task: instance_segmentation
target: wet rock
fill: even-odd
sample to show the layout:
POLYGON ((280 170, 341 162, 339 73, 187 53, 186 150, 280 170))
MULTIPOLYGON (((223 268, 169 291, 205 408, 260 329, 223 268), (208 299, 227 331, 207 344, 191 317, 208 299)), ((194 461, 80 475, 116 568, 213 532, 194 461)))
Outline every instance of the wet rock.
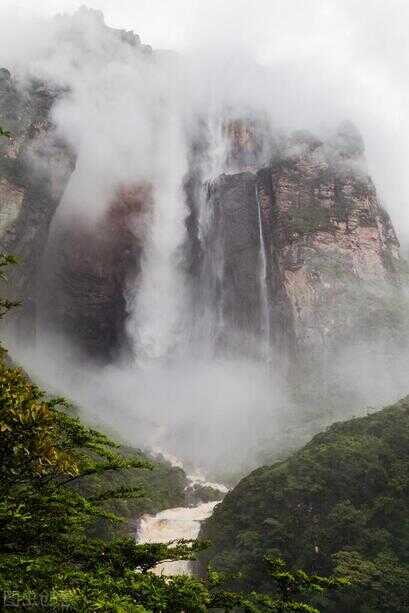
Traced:
POLYGON ((21 306, 9 315, 8 325, 14 327, 13 336, 22 337, 27 342, 34 336, 37 309, 41 264, 51 222, 73 168, 73 157, 68 147, 56 138, 54 128, 48 114, 58 94, 50 92, 43 82, 40 88, 32 87, 23 92, 10 76, 10 72, 3 68, 0 73, 0 124, 11 133, 11 139, 0 139, 0 249, 18 256, 19 263, 10 273, 10 282, 5 289, 9 298, 21 300, 21 306), (8 87, 1 87, 6 82, 8 87))
POLYGON ((121 185, 107 212, 102 218, 90 226, 75 217, 56 224, 50 237, 46 255, 48 263, 44 272, 43 284, 46 288, 41 309, 43 322, 48 331, 62 332, 90 357, 99 362, 110 362, 126 347, 125 321, 127 314, 125 295, 127 283, 131 277, 136 278, 139 273, 142 248, 149 217, 153 206, 152 187, 148 184, 121 185))
POLYGON ((10 83, 11 78, 11 74, 9 70, 3 67, 4 68, 0 68, 0 87, 4 87, 9 83, 10 83))

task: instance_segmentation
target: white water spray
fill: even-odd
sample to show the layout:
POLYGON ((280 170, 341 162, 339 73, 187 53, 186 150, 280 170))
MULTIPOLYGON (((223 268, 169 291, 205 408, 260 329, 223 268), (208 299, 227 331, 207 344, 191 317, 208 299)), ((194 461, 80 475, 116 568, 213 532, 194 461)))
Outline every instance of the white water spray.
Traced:
POLYGON ((224 324, 223 284, 224 276, 223 219, 222 212, 212 197, 215 181, 226 169, 227 152, 228 148, 224 126, 224 116, 222 110, 213 110, 207 123, 207 150, 201 162, 200 173, 202 180, 198 201, 198 236, 203 256, 202 266, 198 290, 199 296, 197 303, 197 321, 193 322, 194 328, 194 341, 199 344, 201 353, 213 356, 219 339, 223 332, 224 324))
POLYGON ((268 275, 267 262, 266 246, 263 228, 263 222, 262 217, 261 202, 258 185, 256 183, 256 197, 258 212, 259 238, 260 244, 260 270, 259 274, 260 284, 260 320, 261 318, 260 332, 262 351, 262 355, 267 361, 271 361, 271 329, 270 312, 268 292, 268 288, 267 273, 268 275))
MULTIPOLYGON (((178 540, 195 540, 199 535, 201 523, 212 515, 214 508, 220 501, 203 502, 191 507, 180 507, 163 510, 155 515, 146 514, 140 518, 136 536, 137 543, 167 543, 178 540)), ((189 561, 182 561, 164 562, 159 564, 152 570, 156 575, 168 575, 193 574, 193 564, 189 561)), ((197 485, 204 487, 210 487, 225 494, 229 491, 224 485, 217 483, 208 483, 200 473, 192 475, 187 475, 188 483, 187 489, 193 488, 197 485)), ((176 458, 166 453, 159 453, 175 466, 182 467, 182 463, 176 458)))
MULTIPOLYGON (((201 523, 211 516, 217 502, 208 502, 191 508, 187 507, 174 508, 163 511, 154 516, 146 515, 141 518, 137 535, 137 542, 141 544, 146 543, 168 543, 175 540, 193 540, 197 538, 199 534, 201 523)), ((192 562, 182 560, 181 561, 163 562, 157 565, 153 570, 154 573, 160 575, 171 575, 192 574, 192 562)))
POLYGON ((166 357, 176 348, 183 332, 186 303, 186 282, 183 270, 181 253, 186 234, 185 219, 187 214, 183 191, 183 181, 187 168, 186 149, 182 121, 176 109, 172 108, 166 112, 158 129, 157 157, 155 161, 153 209, 143 254, 141 277, 131 292, 131 298, 128 303, 130 314, 128 322, 128 332, 133 342, 134 352, 139 364, 166 357))

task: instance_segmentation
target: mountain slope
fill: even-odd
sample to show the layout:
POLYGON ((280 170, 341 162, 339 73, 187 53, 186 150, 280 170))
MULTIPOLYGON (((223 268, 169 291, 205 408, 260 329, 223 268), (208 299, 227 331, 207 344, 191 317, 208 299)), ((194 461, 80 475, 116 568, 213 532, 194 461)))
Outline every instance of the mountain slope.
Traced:
POLYGON ((409 599, 409 523, 408 519, 409 491, 409 396, 394 405, 366 417, 335 424, 285 461, 258 469, 242 480, 216 509, 212 518, 207 521, 202 535, 213 543, 208 556, 218 568, 242 572, 240 582, 249 587, 268 589, 263 583, 260 561, 265 553, 278 550, 289 563, 317 572, 337 572, 352 577, 355 587, 346 595, 325 605, 325 611, 374 613, 380 611, 407 611, 409 599))

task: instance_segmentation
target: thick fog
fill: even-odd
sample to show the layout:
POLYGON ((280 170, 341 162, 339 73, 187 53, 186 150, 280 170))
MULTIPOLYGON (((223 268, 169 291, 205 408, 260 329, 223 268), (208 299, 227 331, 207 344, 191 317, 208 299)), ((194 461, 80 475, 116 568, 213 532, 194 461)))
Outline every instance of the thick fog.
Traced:
MULTIPOLYGON (((210 180, 225 171, 225 146, 219 125, 226 113, 233 117, 252 112, 266 117, 273 132, 301 128, 324 136, 346 117, 358 125, 366 143, 369 169, 406 249, 409 238, 409 181, 405 166, 409 151, 409 112, 406 72, 409 54, 403 25, 409 10, 402 2, 280 2, 175 3, 153 2, 130 3, 95 2, 95 7, 106 10, 109 24, 142 34, 143 40, 107 28, 101 12, 85 9, 51 18, 53 11, 76 8, 77 2, 48 2, 34 15, 22 2, 6 3, 0 22, 0 65, 9 68, 24 90, 32 77, 47 81, 51 88, 65 91, 51 111, 57 132, 75 152, 76 166, 54 220, 54 227, 73 217, 93 228, 107 209, 120 185, 143 183, 153 186, 155 205, 147 220, 141 273, 135 286, 131 278, 125 291, 128 311, 127 332, 135 360, 119 358, 117 363, 101 369, 91 366, 86 370, 68 341, 39 335, 37 348, 15 347, 16 354, 32 373, 79 403, 92 421, 104 422, 129 443, 165 450, 201 468, 227 473, 254 465, 267 440, 280 439, 284 430, 300 422, 272 359, 259 361, 246 354, 214 359, 202 333, 199 353, 186 349, 197 332, 183 258, 188 212, 182 191, 189 162, 189 150, 201 118, 208 122, 210 155, 201 170, 203 179, 210 180), (167 50, 144 47, 151 43, 167 50)), ((384 402, 405 390, 394 382, 374 393, 370 376, 362 396, 372 402, 384 402)), ((351 378, 368 363, 354 351, 352 361, 349 353, 343 365, 357 364, 351 378)))
MULTIPOLYGON (((234 92, 242 88, 245 94, 263 98, 278 120, 304 128, 306 124, 327 125, 340 118, 349 118, 358 125, 365 139, 370 170, 395 222, 399 221, 401 239, 406 249, 409 238, 409 218, 406 204, 409 193, 409 180, 405 169, 409 143, 408 91, 407 76, 409 57, 407 26, 409 7, 405 0, 372 0, 370 4, 354 0, 258 1, 256 5, 248 0, 221 2, 217 0, 176 0, 170 3, 165 0, 118 1, 94 0, 92 7, 104 11, 109 26, 135 30, 146 43, 158 48, 196 51, 202 61, 213 57, 213 67, 227 85, 235 82, 234 92), (260 65, 268 67, 271 79, 260 78, 256 89, 253 80, 255 69, 244 72, 240 59, 243 54, 255 58, 260 65)), ((19 60, 25 65, 37 55, 40 48, 46 49, 54 28, 40 19, 64 11, 73 11, 84 3, 80 0, 47 0, 34 4, 29 0, 3 0, 0 10, 0 52, 3 64, 10 65, 19 60)), ((203 65, 196 61, 197 84, 207 82, 202 77, 203 65)))

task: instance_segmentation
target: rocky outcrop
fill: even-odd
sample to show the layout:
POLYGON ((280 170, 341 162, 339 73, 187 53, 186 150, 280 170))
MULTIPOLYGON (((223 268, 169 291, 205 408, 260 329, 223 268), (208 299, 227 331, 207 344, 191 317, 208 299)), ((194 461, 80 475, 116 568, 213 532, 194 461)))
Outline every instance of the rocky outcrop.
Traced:
MULTIPOLYGON (((375 188, 365 169, 362 138, 351 124, 345 122, 329 142, 323 143, 308 133, 297 133, 282 142, 269 165, 252 172, 224 175, 214 182, 209 199, 209 206, 220 208, 215 224, 223 224, 224 290, 226 316, 242 329, 260 327, 261 251, 265 253, 269 327, 272 344, 293 361, 295 357, 325 359, 344 342, 389 335, 397 322, 401 295, 399 287, 401 263, 397 238, 388 215, 380 204, 375 188)), ((248 139, 244 141, 246 153, 248 139)))
POLYGON ((246 171, 253 171, 267 162, 271 154, 272 144, 272 138, 270 125, 266 117, 250 115, 245 118, 228 119, 224 121, 222 130, 226 145, 226 168, 233 172, 246 171))
POLYGON ((11 133, 10 139, 0 139, 0 239, 1 249, 18 257, 19 265, 11 274, 11 284, 6 290, 12 298, 21 300, 21 306, 11 316, 20 322, 15 331, 27 340, 32 335, 35 328, 39 273, 50 224, 74 165, 73 158, 67 146, 56 137, 53 125, 49 117, 49 111, 58 94, 40 83, 33 81, 28 88, 21 89, 6 69, 0 69, 0 124, 11 133))
MULTIPOLYGON (((318 146, 299 141, 301 149, 272 165, 267 188, 262 192, 268 194, 265 209, 270 205, 272 223, 266 228, 271 237, 270 248, 274 251, 277 269, 290 308, 296 346, 304 353, 327 347, 363 331, 363 309, 369 317, 376 311, 384 308, 383 299, 386 293, 394 293, 398 277, 399 261, 399 245, 388 215, 379 203, 373 183, 361 166, 363 162, 362 151, 352 148, 348 151, 326 145, 318 146)), ((336 138, 342 141, 342 127, 336 138)))
POLYGON ((138 275, 145 232, 152 209, 152 190, 150 184, 136 184, 120 187, 113 201, 103 217, 90 225, 75 217, 57 224, 50 238, 46 253, 47 264, 43 280, 44 294, 41 311, 44 325, 50 332, 61 333, 74 342, 75 346, 97 361, 113 361, 126 346, 125 321, 127 313, 125 297, 127 282, 138 275))

